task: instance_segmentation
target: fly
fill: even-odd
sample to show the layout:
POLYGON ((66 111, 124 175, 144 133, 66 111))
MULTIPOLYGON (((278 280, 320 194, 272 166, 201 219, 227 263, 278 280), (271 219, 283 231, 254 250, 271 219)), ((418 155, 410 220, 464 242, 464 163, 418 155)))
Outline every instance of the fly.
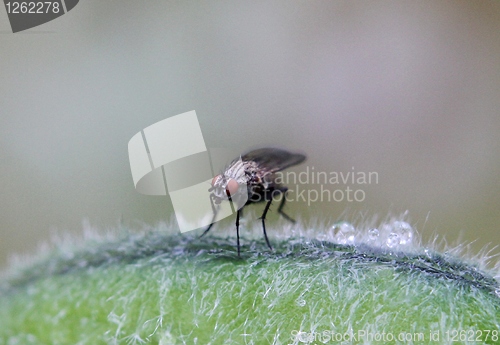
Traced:
MULTIPOLYGON (((231 162, 224 172, 214 177, 209 190, 212 203, 218 205, 224 200, 229 200, 241 205, 237 210, 236 221, 237 244, 238 256, 240 255, 239 222, 243 207, 250 204, 262 202, 267 202, 261 217, 264 237, 268 247, 272 250, 266 231, 265 222, 266 216, 274 197, 281 195, 281 201, 277 212, 292 223, 296 221, 283 212, 288 188, 278 183, 276 173, 292 166, 302 163, 306 159, 305 155, 290 152, 283 150, 272 148, 261 148, 247 153, 231 162)), ((214 217, 212 222, 203 233, 200 238, 206 234, 213 226, 217 211, 214 206, 214 217)))

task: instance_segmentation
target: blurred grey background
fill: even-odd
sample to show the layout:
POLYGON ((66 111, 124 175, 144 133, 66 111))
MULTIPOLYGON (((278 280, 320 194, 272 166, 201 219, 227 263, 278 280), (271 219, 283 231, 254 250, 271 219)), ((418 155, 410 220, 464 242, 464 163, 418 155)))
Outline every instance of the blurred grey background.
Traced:
POLYGON ((54 233, 81 233, 84 218, 101 230, 118 226, 120 220, 134 227, 167 219, 174 212, 167 197, 144 196, 134 191, 127 152, 127 141, 140 130, 167 117, 196 109, 207 147, 227 148, 239 153, 258 146, 276 146, 308 153, 307 165, 318 171, 377 171, 380 183, 362 186, 367 198, 362 202, 316 202, 309 207, 301 201, 287 204, 287 213, 295 216, 353 220, 409 211, 410 220, 426 240, 438 233, 452 243, 462 235, 462 241, 472 241, 475 252, 487 244, 500 245, 500 1, 218 1, 210 2, 158 1, 109 1, 85 0, 63 17, 27 31, 12 35, 4 7, 0 7, 0 266, 4 267, 11 253, 31 253, 54 233))

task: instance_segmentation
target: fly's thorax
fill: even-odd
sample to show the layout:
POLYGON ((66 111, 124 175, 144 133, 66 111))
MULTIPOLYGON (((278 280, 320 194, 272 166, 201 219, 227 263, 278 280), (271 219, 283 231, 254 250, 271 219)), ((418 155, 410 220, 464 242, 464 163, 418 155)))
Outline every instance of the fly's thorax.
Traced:
POLYGON ((232 179, 236 181, 240 185, 246 185, 248 181, 248 173, 247 175, 248 166, 247 162, 243 162, 240 158, 229 165, 225 170, 222 175, 224 179, 228 181, 232 179))
POLYGON ((249 174, 248 185, 251 186, 256 186, 256 185, 260 186, 264 189, 267 189, 273 186, 277 185, 276 180, 276 174, 260 169, 262 170, 256 170, 249 174))

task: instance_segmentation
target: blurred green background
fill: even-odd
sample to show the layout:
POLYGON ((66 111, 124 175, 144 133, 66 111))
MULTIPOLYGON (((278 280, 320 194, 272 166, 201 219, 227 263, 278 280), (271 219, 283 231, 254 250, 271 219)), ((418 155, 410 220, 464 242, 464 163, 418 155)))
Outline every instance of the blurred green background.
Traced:
MULTIPOLYGON (((152 224, 171 217, 173 210, 168 198, 141 195, 134 190, 128 161, 127 142, 136 132, 162 119, 196 109, 207 146, 241 152, 260 146, 275 146, 305 152, 308 156, 307 166, 326 172, 378 172, 379 183, 353 187, 365 190, 364 202, 294 202, 287 204, 287 213, 308 222, 311 218, 357 220, 409 211, 411 222, 426 240, 438 233, 449 241, 475 241, 472 248, 475 252, 487 244, 500 245, 500 1, 216 1, 212 2, 158 1, 108 1, 86 0, 58 19, 24 32, 12 34, 4 7, 0 7, 0 268, 13 253, 29 254, 52 234, 81 233, 84 218, 101 231, 116 226, 121 218, 127 225, 152 224)), ((293 169, 299 173, 307 167, 303 165, 293 169)), ((329 189, 346 189, 343 184, 329 189)))

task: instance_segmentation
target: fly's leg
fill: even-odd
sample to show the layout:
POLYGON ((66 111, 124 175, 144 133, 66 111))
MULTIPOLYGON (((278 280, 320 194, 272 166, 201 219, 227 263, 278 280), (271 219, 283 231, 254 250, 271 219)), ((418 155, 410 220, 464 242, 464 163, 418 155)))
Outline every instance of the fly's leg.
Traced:
POLYGON ((278 208, 277 212, 281 214, 284 218, 293 223, 297 222, 289 216, 282 210, 285 204, 286 200, 286 195, 288 188, 285 187, 280 190, 282 194, 282 199, 278 208))
POLYGON ((272 197, 267 203, 265 207, 262 215, 260 218, 262 221, 263 231, 266 242, 268 246, 271 250, 273 249, 271 245, 270 244, 266 231, 265 223, 265 219, 266 215, 273 200, 272 197))
POLYGON ((199 237, 200 238, 202 238, 205 234, 209 232, 209 231, 212 227, 214 224, 214 222, 212 222, 206 229, 199 237))
POLYGON ((236 223, 237 241, 237 247, 238 257, 240 257, 240 245, 239 228, 240 210, 237 211, 236 219, 236 223))
POLYGON ((215 222, 219 208, 216 208, 214 204, 214 200, 215 196, 212 192, 210 195, 211 204, 213 212, 213 216, 212 220, 210 224, 207 228, 199 237, 200 238, 201 238, 211 229, 215 222))

